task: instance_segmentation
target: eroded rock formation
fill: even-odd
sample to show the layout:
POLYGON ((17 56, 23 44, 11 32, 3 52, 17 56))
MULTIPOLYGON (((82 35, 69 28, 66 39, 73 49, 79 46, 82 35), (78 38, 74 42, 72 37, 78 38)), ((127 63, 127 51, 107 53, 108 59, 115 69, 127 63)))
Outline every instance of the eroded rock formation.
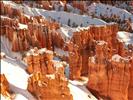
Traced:
POLYGON ((109 45, 110 51, 109 56, 110 58, 112 54, 116 54, 117 53, 121 55, 122 55, 121 48, 123 48, 123 45, 120 46, 120 42, 117 40, 116 35, 118 31, 118 29, 117 24, 109 24, 111 25, 99 26, 90 26, 89 28, 78 31, 73 33, 73 37, 72 37, 70 42, 68 43, 67 44, 67 48, 69 52, 69 56, 70 72, 70 79, 75 79, 80 78, 81 75, 87 75, 88 73, 88 60, 89 56, 94 56, 95 52, 96 41, 98 40, 102 40, 107 42, 109 45), (117 44, 118 45, 113 45, 113 44, 117 44), (76 59, 73 59, 74 58, 76 59))
POLYGON ((107 47, 108 49, 107 43, 102 43, 101 41, 97 43, 96 48, 96 55, 92 57, 89 58, 89 62, 88 63, 89 67, 88 74, 89 81, 88 82, 88 86, 87 86, 95 95, 100 96, 105 99, 114 100, 131 100, 127 97, 129 96, 129 98, 131 97, 130 92, 128 94, 128 88, 130 88, 129 91, 132 91, 130 86, 132 86, 128 84, 130 83, 131 85, 130 81, 132 80, 130 76, 131 74, 131 68, 130 70, 131 65, 128 58, 122 57, 120 55, 116 54, 112 55, 111 60, 108 56, 108 52, 109 54, 107 47))
POLYGON ((56 46, 62 48, 64 43, 64 41, 60 34, 55 31, 56 30, 60 28, 60 27, 59 23, 53 21, 49 21, 45 19, 41 16, 32 16, 28 17, 21 11, 17 9, 12 8, 9 4, 5 4, 2 2, 0 2, 1 8, 2 6, 1 21, 1 29, 0 35, 4 35, 11 41, 12 45, 12 51, 16 52, 23 51, 28 51, 30 46, 35 47, 41 48, 45 47, 50 50, 53 50, 55 45, 56 46), (8 17, 4 17, 3 15, 8 15, 8 17))
POLYGON ((1 89, 0 94, 2 94, 7 100, 11 100, 11 97, 9 89, 9 84, 4 74, 0 74, 1 81, 0 79, 1 83, 0 86, 1 84, 1 89))
POLYGON ((53 59, 53 52, 48 50, 45 48, 39 50, 36 48, 35 48, 31 50, 27 53, 25 60, 28 64, 27 72, 32 73, 31 77, 28 80, 28 88, 27 88, 32 94, 36 96, 37 99, 42 100, 73 100, 73 98, 68 87, 68 81, 65 77, 64 72, 64 66, 63 62, 55 61, 53 59))

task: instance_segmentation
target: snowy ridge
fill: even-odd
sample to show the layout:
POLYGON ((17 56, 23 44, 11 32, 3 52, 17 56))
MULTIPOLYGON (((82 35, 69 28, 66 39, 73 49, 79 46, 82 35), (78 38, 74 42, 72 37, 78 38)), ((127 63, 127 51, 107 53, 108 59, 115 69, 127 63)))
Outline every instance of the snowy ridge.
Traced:
POLYGON ((127 11, 123 9, 108 5, 107 5, 100 3, 94 3, 89 6, 88 7, 88 12, 90 15, 94 13, 97 17, 100 17, 100 14, 104 16, 112 17, 111 16, 112 13, 114 16, 114 14, 120 17, 121 20, 125 20, 126 19, 131 18, 132 23, 133 21, 133 15, 127 11))
POLYGON ((57 21, 62 24, 68 25, 68 21, 70 18, 70 26, 72 26, 74 22, 77 26, 83 26, 85 27, 89 25, 105 25, 106 23, 106 22, 100 19, 94 18, 93 18, 90 16, 84 15, 80 15, 66 12, 62 11, 59 12, 55 11, 50 11, 42 9, 35 8, 31 8, 28 6, 24 4, 22 5, 16 4, 12 2, 8 1, 5 1, 7 2, 3 2, 9 4, 14 8, 18 9, 22 11, 24 11, 25 14, 29 16, 34 16, 39 15, 43 16, 48 19, 51 18, 57 21))
POLYGON ((69 86, 67 87, 69 87, 74 99, 75 100, 97 100, 87 89, 85 84, 87 83, 87 80, 83 82, 75 81, 69 81, 69 86), (81 90, 82 90, 82 91, 81 92, 81 90))

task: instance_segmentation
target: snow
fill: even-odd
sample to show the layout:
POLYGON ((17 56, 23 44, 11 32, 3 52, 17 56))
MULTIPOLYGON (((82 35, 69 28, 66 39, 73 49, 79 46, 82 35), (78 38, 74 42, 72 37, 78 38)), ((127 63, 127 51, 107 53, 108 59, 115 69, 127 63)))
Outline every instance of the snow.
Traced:
POLYGON ((94 57, 89 57, 89 60, 93 63, 95 64, 96 62, 96 56, 92 56, 94 57))
POLYGON ((39 53, 42 54, 45 52, 46 52, 47 49, 45 48, 41 48, 43 49, 39 49, 39 53))
MULTIPOLYGON (((14 59, 7 56, 5 57, 7 58, 2 59, 1 62, 1 74, 5 74, 6 77, 9 83, 10 90, 14 93, 16 93, 16 96, 14 100, 28 100, 30 99, 35 100, 35 98, 31 95, 32 94, 28 92, 27 88, 29 75, 26 73, 25 68, 24 70, 25 65, 21 63, 17 60, 14 59)), ((3 96, 1 100, 5 100, 3 96)))
POLYGON ((19 24, 19 29, 28 29, 28 26, 24 24, 19 23, 18 26, 19 24))
POLYGON ((20 94, 16 94, 15 100, 29 100, 27 98, 20 94))
POLYGON ((54 65, 54 67, 57 69, 61 67, 63 67, 63 63, 60 62, 55 60, 55 62, 53 59, 54 65))
POLYGON ((6 16, 0 15, 2 21, 2 19, 10 19, 12 19, 6 16))
POLYGON ((121 60, 128 61, 128 59, 124 58, 117 54, 116 54, 112 56, 112 60, 116 62, 121 62, 121 60))
POLYGON ((53 79, 55 79, 55 74, 48 74, 50 75, 46 75, 46 77, 52 80, 53 79))
POLYGON ((62 24, 68 25, 68 21, 70 18, 70 26, 73 26, 73 22, 74 23, 79 26, 82 24, 84 26, 93 25, 91 24, 98 25, 102 25, 107 23, 96 18, 91 18, 93 17, 85 15, 81 15, 70 13, 69 13, 62 11, 58 12, 54 11, 50 11, 38 9, 39 10, 35 9, 33 10, 36 10, 38 12, 39 12, 44 16, 47 18, 51 17, 51 18, 56 20, 57 21, 62 24))
POLYGON ((128 32, 123 31, 119 31, 117 34, 117 37, 119 41, 123 42, 127 45, 128 44, 133 44, 133 34, 132 34, 128 32))
POLYGON ((68 51, 65 51, 59 48, 56 48, 55 46, 55 51, 58 55, 63 56, 67 56, 68 57, 69 56, 68 51))
POLYGON ((97 25, 104 25, 107 23, 101 20, 96 18, 92 18, 91 16, 85 15, 80 15, 66 12, 62 11, 58 12, 59 11, 52 11, 54 10, 50 11, 42 9, 35 8, 31 8, 28 6, 24 4, 22 5, 24 6, 17 4, 16 4, 12 2, 9 3, 10 2, 8 2, 12 7, 16 9, 20 9, 20 10, 24 11, 25 14, 29 16, 32 16, 41 15, 47 18, 47 19, 51 18, 56 20, 57 21, 62 24, 68 25, 68 21, 70 18, 70 26, 74 25, 72 24, 74 23, 79 26, 81 25, 81 24, 85 27, 89 25, 94 25, 92 24, 97 25))
POLYGON ((73 95, 73 99, 76 100, 97 100, 87 89, 85 85, 87 83, 87 79, 85 82, 73 81, 69 80, 69 85, 68 86, 70 89, 71 94, 73 95))
POLYGON ((22 89, 27 89, 27 81, 29 76, 23 69, 19 67, 16 63, 10 62, 10 59, 2 59, 1 62, 1 73, 4 73, 6 77, 9 82, 10 83, 16 86, 17 87, 18 87, 22 89))
POLYGON ((1 94, 0 95, 0 99, 3 100, 12 100, 8 97, 6 97, 1 94))
POLYGON ((88 7, 88 12, 90 15, 94 14, 98 17, 100 17, 100 14, 106 16, 111 17, 111 14, 114 14, 120 17, 121 20, 125 20, 126 19, 131 18, 131 19, 133 23, 133 15, 127 11, 123 9, 108 5, 107 5, 100 3, 93 3, 89 6, 88 7))
POLYGON ((97 45, 102 45, 107 44, 107 42, 100 40, 102 41, 96 41, 97 45))

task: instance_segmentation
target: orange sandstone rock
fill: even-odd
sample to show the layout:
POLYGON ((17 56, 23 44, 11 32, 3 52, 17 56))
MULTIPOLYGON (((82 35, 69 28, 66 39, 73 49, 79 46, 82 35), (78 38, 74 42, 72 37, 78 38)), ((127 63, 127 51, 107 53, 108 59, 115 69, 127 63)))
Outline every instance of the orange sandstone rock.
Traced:
POLYGON ((28 80, 28 91, 32 93, 37 99, 44 100, 73 100, 72 96, 68 87, 68 81, 65 77, 64 72, 64 66, 62 62, 56 61, 53 60, 53 52, 44 48, 38 50, 37 48, 33 48, 35 49, 31 49, 27 54, 25 60, 28 64, 28 68, 27 71, 31 74, 32 74, 30 78, 28 80))
POLYGON ((116 54, 111 57, 113 58, 110 59, 106 56, 108 56, 108 52, 106 50, 108 45, 99 43, 96 46, 96 55, 94 57, 90 57, 89 60, 89 66, 88 77, 89 79, 87 88, 88 87, 95 95, 100 96, 105 99, 118 100, 128 100, 128 90, 130 79, 130 69, 129 71, 130 66, 129 59, 125 58, 122 57, 116 54))
POLYGON ((0 94, 1 94, 6 98, 9 100, 11 100, 11 96, 9 92, 9 84, 4 74, 0 74, 1 82, 1 89, 0 94))

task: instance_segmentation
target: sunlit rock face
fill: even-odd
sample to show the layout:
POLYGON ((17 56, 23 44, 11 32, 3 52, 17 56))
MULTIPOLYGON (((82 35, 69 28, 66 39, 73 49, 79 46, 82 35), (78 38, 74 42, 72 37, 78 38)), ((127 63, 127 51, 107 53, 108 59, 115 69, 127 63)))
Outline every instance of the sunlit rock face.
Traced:
POLYGON ((28 80, 28 91, 32 93, 37 99, 42 100, 73 100, 73 98, 68 87, 68 81, 65 77, 64 72, 64 68, 65 66, 63 62, 55 61, 53 59, 53 52, 45 48, 41 49, 33 48, 35 49, 30 50, 26 55, 25 61, 27 62, 28 66, 27 70, 31 75, 31 76, 28 80))
POLYGON ((1 30, 0 35, 5 36, 9 39, 12 45, 12 51, 17 52, 26 51, 30 49, 30 46, 35 47, 41 48, 45 47, 50 50, 53 50, 55 45, 56 46, 60 48, 62 48, 63 47, 64 41, 60 34, 57 32, 55 31, 60 28, 60 27, 59 23, 53 21, 49 21, 44 18, 41 16, 27 16, 21 11, 17 9, 15 9, 8 4, 4 4, 3 2, 0 2, 1 7, 2 5, 1 22, 1 30), (3 17, 6 15, 8 15, 7 17, 3 17))
POLYGON ((55 73, 57 74, 51 74, 45 75, 41 73, 35 73, 29 78, 28 83, 28 91, 29 91, 34 95, 35 95, 37 99, 42 100, 73 100, 72 98, 72 94, 71 96, 70 91, 67 85, 68 85, 68 81, 58 73, 59 74, 55 73))
POLYGON ((9 84, 4 74, 0 74, 1 82, 1 89, 0 94, 6 98, 4 99, 11 100, 11 97, 9 89, 9 84))
MULTIPOLYGON (((64 42, 60 34, 54 31, 51 30, 53 29, 58 29, 59 27, 60 26, 56 23, 50 23, 46 21, 47 25, 43 26, 42 27, 41 23, 45 23, 45 19, 44 22, 40 22, 40 24, 37 22, 32 22, 32 18, 27 22, 24 24, 20 24, 21 20, 17 21, 15 21, 11 19, 5 18, 1 18, 2 28, 1 35, 4 35, 11 41, 12 45, 12 51, 16 52, 20 51, 24 51, 29 50, 29 46, 41 48, 45 47, 49 49, 49 50, 53 50, 53 47, 56 46, 62 48, 64 43, 64 42)), ((34 21, 38 19, 38 20, 42 20, 41 19, 40 17, 36 17, 35 16, 34 21)))
POLYGON ((131 68, 130 70, 131 65, 129 61, 129 59, 119 56, 121 55, 116 54, 112 55, 112 58, 110 59, 108 58, 107 45, 105 42, 104 44, 100 43, 99 45, 99 42, 96 46, 96 55, 94 57, 90 57, 89 60, 89 64, 88 62, 89 67, 88 74, 88 79, 89 79, 87 87, 92 91, 95 95, 100 96, 103 98, 113 100, 131 100, 127 98, 130 94, 129 92, 128 94, 128 89, 130 86, 130 81, 132 80, 130 76, 131 76, 131 68))
MULTIPOLYGON (((116 37, 116 32, 117 34, 118 30, 117 24, 109 24, 111 25, 95 26, 91 26, 86 29, 83 29, 73 33, 73 38, 72 36, 71 42, 68 43, 67 46, 69 52, 69 56, 70 72, 70 79, 79 79, 81 75, 87 75, 88 73, 88 59, 90 56, 94 56, 96 52, 95 51, 96 41, 100 40, 105 41, 109 44, 109 47, 108 47, 110 51, 108 52, 110 52, 108 56, 109 57, 111 57, 112 54, 120 53, 120 55, 122 55, 122 51, 120 52, 121 48, 123 48, 123 45, 119 46, 119 42, 116 37), (117 44, 118 45, 113 45, 113 44, 117 44)), ((106 49, 107 51, 107 48, 106 49)))
POLYGON ((37 48, 33 48, 35 49, 31 49, 26 55, 26 59, 25 57, 26 60, 25 61, 27 62, 28 66, 27 70, 30 74, 36 72, 40 72, 44 74, 53 74, 55 69, 54 67, 53 56, 53 52, 49 50, 48 50, 45 48, 38 50, 37 48))

